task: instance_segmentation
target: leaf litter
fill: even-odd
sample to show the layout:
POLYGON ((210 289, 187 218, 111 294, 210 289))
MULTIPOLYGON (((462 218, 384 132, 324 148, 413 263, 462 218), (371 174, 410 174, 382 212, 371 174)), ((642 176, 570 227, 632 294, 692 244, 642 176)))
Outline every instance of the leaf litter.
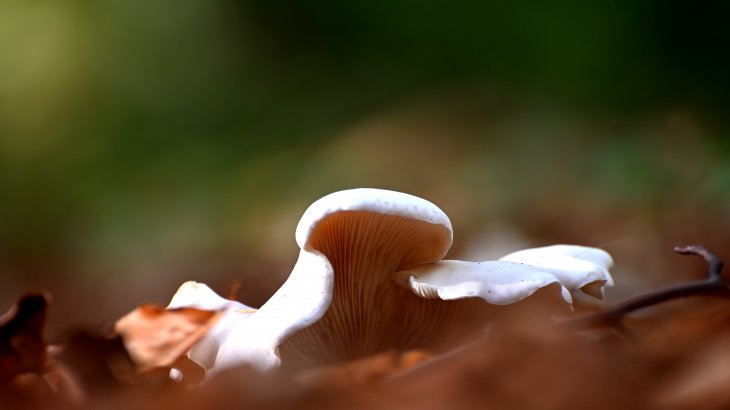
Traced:
MULTIPOLYGON (((262 373, 245 366, 225 371, 204 382, 202 370, 186 358, 186 352, 217 322, 222 312, 187 308, 170 310, 151 305, 141 305, 118 320, 112 333, 96 329, 79 329, 48 339, 44 331, 51 297, 45 293, 27 293, 0 320, 0 408, 64 409, 87 408, 193 409, 204 408, 315 408, 320 409, 413 408, 430 409, 455 408, 568 409, 633 409, 658 408, 681 409, 720 409, 730 407, 730 370, 730 307, 726 298, 690 297, 651 307, 640 317, 622 316, 620 325, 614 321, 597 326, 557 326, 538 312, 539 304, 527 304, 522 309, 504 310, 502 318, 448 352, 388 351, 346 363, 312 368, 262 373), (170 379, 170 370, 183 368, 186 376, 182 382, 170 379)), ((612 311, 609 307, 595 314, 595 307, 576 307, 568 321, 612 311)))

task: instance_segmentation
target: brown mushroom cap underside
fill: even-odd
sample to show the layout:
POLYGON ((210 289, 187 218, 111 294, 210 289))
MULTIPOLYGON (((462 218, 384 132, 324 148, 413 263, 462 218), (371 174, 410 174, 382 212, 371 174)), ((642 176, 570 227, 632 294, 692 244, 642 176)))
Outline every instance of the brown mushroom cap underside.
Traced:
POLYGON ((451 244, 451 232, 446 227, 413 219, 362 211, 342 211, 321 219, 307 242, 307 249, 318 250, 328 257, 335 271, 333 298, 331 304, 322 318, 311 326, 295 333, 280 345, 282 364, 289 366, 303 366, 315 364, 327 364, 351 360, 387 350, 401 350, 432 347, 442 342, 445 337, 453 337, 460 331, 468 328, 494 308, 479 299, 448 301, 421 298, 408 289, 398 286, 392 279, 393 273, 412 265, 437 261, 443 257, 451 244))

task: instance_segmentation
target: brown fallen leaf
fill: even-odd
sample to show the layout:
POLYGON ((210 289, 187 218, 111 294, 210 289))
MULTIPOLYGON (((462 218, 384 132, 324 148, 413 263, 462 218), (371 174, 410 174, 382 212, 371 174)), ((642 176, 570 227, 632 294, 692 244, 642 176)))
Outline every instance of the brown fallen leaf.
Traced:
POLYGON ((398 352, 390 351, 370 356, 357 360, 341 364, 322 367, 307 371, 298 377, 299 381, 307 385, 327 386, 331 387, 355 385, 365 385, 379 382, 390 376, 403 372, 432 357, 432 354, 419 350, 411 350, 404 352, 398 352))
POLYGON ((224 311, 209 311, 191 308, 167 309, 151 305, 143 305, 116 321, 115 330, 123 338, 125 347, 136 364, 139 372, 144 372, 157 368, 170 367, 182 357, 194 344, 200 340, 223 315, 224 311))
POLYGON ((84 331, 76 331, 66 338, 64 346, 56 348, 52 355, 57 363, 55 370, 59 370, 62 384, 72 386, 72 390, 81 392, 85 395, 104 394, 121 390, 137 383, 136 367, 126 349, 120 336, 103 336, 84 331))
POLYGON ((657 384, 656 403, 658 408, 710 410, 715 409, 727 409, 730 404, 730 392, 728 388, 730 381, 730 339, 726 336, 704 343, 703 349, 692 353, 689 358, 683 359, 678 369, 657 384))
POLYGON ((29 293, 20 297, 13 308, 0 319, 0 386, 4 386, 13 381, 16 376, 27 372, 42 373, 47 365, 46 344, 44 333, 48 302, 48 295, 41 293, 29 293))
POLYGON ((143 373, 139 371, 137 364, 133 361, 120 335, 103 335, 84 330, 76 330, 66 337, 63 346, 54 346, 49 353, 53 360, 53 367, 43 375, 55 392, 58 399, 76 406, 118 400, 128 400, 132 397, 148 400, 176 392, 183 388, 188 384, 198 382, 203 379, 202 368, 194 369, 196 365, 183 357, 172 365, 186 373, 186 383, 175 383, 169 378, 169 368, 158 368, 143 373))
POLYGON ((725 409, 730 407, 730 392, 727 387, 730 383, 730 307, 725 299, 702 298, 700 299, 679 301, 658 311, 654 316, 635 320, 632 324, 642 343, 642 348, 646 356, 651 356, 661 371, 660 377, 655 377, 650 387, 657 408, 668 409, 725 409))

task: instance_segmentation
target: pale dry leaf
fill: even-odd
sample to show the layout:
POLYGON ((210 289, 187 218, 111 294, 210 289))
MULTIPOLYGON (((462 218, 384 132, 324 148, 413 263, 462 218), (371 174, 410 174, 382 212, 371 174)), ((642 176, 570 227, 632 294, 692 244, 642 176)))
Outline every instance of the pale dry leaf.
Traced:
POLYGON ((117 321, 115 325, 115 331, 122 336, 126 348, 141 372, 157 368, 169 367, 188 352, 192 346, 200 340, 222 316, 223 311, 211 311, 192 308, 167 309, 151 305, 142 305, 117 321))

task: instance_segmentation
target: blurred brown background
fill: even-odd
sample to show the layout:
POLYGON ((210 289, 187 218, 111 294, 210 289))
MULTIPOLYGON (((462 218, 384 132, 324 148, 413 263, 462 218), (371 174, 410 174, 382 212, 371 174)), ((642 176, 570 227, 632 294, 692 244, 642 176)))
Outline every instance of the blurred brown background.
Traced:
POLYGON ((179 284, 190 279, 206 281, 223 294, 235 278, 243 282, 240 298, 251 305, 261 305, 287 276, 297 253, 293 229, 305 208, 322 195, 340 189, 363 186, 389 188, 422 196, 442 207, 453 220, 456 241, 450 256, 468 259, 496 257, 521 247, 566 242, 605 247, 615 256, 617 287, 609 292, 609 301, 701 273, 701 262, 672 255, 672 245, 702 242, 730 261, 730 143, 727 118, 730 28, 726 6, 673 1, 560 3, 418 2, 399 0, 356 2, 109 0, 95 2, 11 1, 0 2, 0 308, 9 307, 21 291, 41 288, 53 292, 52 330, 78 323, 107 324, 141 302, 165 304, 179 284))

